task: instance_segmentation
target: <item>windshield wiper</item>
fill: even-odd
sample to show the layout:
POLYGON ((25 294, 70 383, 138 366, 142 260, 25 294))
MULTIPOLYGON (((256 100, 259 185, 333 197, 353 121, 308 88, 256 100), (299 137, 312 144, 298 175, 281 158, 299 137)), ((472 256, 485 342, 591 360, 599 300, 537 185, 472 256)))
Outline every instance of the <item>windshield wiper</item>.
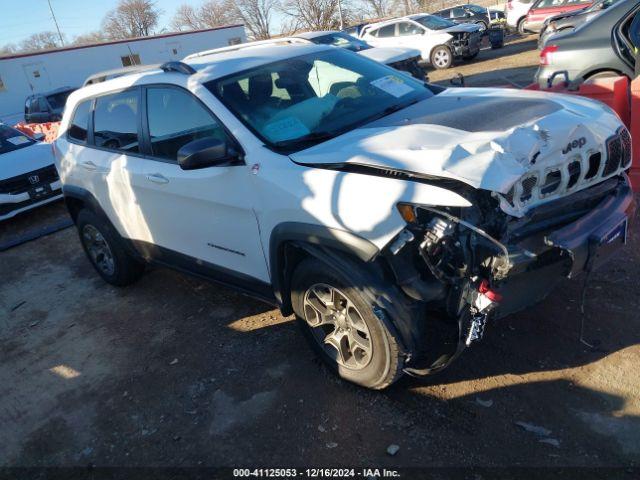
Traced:
POLYGON ((273 142, 273 145, 277 147, 285 147, 293 145, 303 144, 312 142, 321 141, 327 140, 335 137, 338 133, 334 131, 322 131, 318 132, 312 132, 303 136, 292 139, 273 142))

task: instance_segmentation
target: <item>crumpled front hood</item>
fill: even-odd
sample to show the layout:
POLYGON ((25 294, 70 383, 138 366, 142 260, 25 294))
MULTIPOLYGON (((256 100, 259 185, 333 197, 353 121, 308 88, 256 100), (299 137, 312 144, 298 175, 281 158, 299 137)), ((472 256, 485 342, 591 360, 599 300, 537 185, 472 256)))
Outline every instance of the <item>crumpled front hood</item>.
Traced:
POLYGON ((443 29, 437 31, 439 32, 453 33, 460 32, 474 32, 480 30, 480 26, 476 24, 472 23, 462 23, 443 29))
POLYGON ((474 187, 504 194, 525 174, 531 170, 566 164, 574 154, 591 150, 602 150, 604 143, 622 124, 612 110, 598 102, 574 96, 506 89, 452 88, 400 111, 313 147, 291 155, 295 162, 307 165, 331 165, 350 164, 380 167, 431 176, 458 180, 474 187))
POLYGON ((390 64, 416 57, 421 57, 421 52, 416 49, 404 47, 377 47, 359 51, 359 54, 384 64, 390 64))

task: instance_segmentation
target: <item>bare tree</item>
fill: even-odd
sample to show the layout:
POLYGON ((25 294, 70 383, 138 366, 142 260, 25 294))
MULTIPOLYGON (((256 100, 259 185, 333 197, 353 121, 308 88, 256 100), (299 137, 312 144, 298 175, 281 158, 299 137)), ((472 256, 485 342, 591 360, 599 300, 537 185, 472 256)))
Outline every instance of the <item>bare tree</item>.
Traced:
POLYGON ((10 44, 1 45, 0 48, 0 56, 5 56, 10 55, 16 53, 18 49, 17 48, 15 44, 10 43, 10 44))
POLYGON ((60 37, 56 32, 50 31, 46 31, 33 34, 29 37, 21 42, 20 41, 19 50, 25 52, 29 52, 43 50, 48 50, 61 47, 62 45, 60 37))
POLYGON ((372 16, 376 18, 384 18, 391 14, 394 9, 396 1, 391 0, 364 0, 364 3, 367 8, 368 12, 372 16))
POLYGON ((232 10, 230 10, 229 5, 218 0, 208 0, 198 8, 194 8, 193 6, 186 4, 181 5, 177 10, 172 20, 172 27, 176 30, 197 30, 216 27, 235 22, 232 10))
POLYGON ((249 31, 249 35, 252 39, 257 40, 267 39, 271 37, 272 20, 272 16, 277 6, 277 0, 227 0, 226 4, 232 14, 233 20, 244 24, 246 29, 249 31))
POLYGON ((311 30, 325 30, 338 28, 339 22, 339 9, 338 0, 285 0, 282 9, 283 13, 290 17, 298 19, 301 27, 311 30))
POLYGON ((76 36, 73 41, 73 45, 83 45, 94 44, 104 42, 109 39, 100 31, 95 31, 76 36))
POLYGON ((113 10, 107 14, 102 23, 102 29, 107 37, 111 39, 117 39, 132 38, 146 36, 153 34, 159 20, 160 10, 156 8, 155 0, 120 0, 118 6, 113 10))

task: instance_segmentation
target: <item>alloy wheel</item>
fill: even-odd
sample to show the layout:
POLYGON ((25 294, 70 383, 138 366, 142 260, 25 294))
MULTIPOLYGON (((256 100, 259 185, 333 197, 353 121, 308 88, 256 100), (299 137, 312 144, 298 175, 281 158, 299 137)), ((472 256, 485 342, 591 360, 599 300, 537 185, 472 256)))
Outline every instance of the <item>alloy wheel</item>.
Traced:
POLYGON ((310 328, 314 338, 327 354, 337 362, 340 366, 354 370, 364 369, 371 361, 373 350, 372 339, 368 328, 361 314, 351 300, 341 290, 326 284, 314 284, 305 293, 303 306, 305 319, 310 328))
POLYGON ((88 224, 82 228, 82 240, 95 266, 105 275, 110 276, 114 274, 115 270, 115 264, 112 252, 108 244, 99 230, 92 225, 88 224))

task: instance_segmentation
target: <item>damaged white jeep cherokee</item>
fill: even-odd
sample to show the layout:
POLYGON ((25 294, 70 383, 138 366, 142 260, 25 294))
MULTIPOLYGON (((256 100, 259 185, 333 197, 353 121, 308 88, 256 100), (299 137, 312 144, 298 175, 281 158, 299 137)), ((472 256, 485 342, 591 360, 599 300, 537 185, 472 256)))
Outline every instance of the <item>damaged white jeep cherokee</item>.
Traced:
POLYGON ((245 45, 222 49, 194 59, 88 86, 71 95, 55 146, 65 199, 88 257, 106 282, 122 286, 139 278, 147 261, 165 265, 228 284, 279 306, 285 315, 295 313, 313 347, 343 378, 370 388, 385 388, 405 372, 419 376, 442 369, 482 334, 485 323, 538 302, 562 279, 595 267, 623 243, 635 205, 625 171, 631 164, 630 135, 609 107, 576 97, 497 89, 445 89, 425 84, 352 52, 321 45, 245 45))

